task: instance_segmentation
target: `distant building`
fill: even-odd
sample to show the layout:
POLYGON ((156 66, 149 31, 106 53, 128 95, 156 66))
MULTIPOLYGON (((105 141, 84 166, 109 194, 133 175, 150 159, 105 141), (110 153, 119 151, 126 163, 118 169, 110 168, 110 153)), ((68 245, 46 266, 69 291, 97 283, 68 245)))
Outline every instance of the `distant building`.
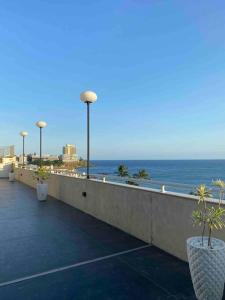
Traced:
POLYGON ((65 144, 67 145, 63 147, 63 151, 62 160, 64 162, 73 162, 78 160, 77 154, 76 153, 76 149, 75 145, 69 144, 65 144))
POLYGON ((12 164, 16 166, 17 166, 17 159, 15 155, 15 148, 12 144, 11 146, 1 147, 0 148, 0 177, 8 177, 8 173, 9 173, 12 167, 12 164))
POLYGON ((14 157, 15 155, 15 146, 13 145, 8 146, 0 147, 0 157, 14 157))
POLYGON ((8 165, 12 165, 12 164, 16 165, 18 164, 17 159, 17 158, 16 156, 12 157, 0 157, 0 164, 4 165, 2 166, 8 165))
POLYGON ((75 145, 69 144, 65 144, 67 145, 63 147, 63 154, 71 155, 76 154, 76 150, 75 145))
MULTIPOLYGON (((23 155, 21 155, 18 157, 19 163, 19 164, 23 164, 23 155)), ((24 159, 24 164, 27 164, 27 157, 25 154, 24 159)))

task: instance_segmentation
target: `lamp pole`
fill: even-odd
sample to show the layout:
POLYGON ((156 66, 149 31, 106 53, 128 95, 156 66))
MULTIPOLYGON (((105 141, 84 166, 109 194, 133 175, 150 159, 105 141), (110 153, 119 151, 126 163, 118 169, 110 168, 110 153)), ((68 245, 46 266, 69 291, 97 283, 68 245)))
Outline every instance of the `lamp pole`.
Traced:
POLYGON ((20 132, 21 137, 22 135, 23 141, 23 157, 22 161, 23 169, 25 165, 24 161, 25 153, 25 137, 29 134, 25 131, 21 131, 23 132, 20 132))
POLYGON ((39 157, 40 155, 40 167, 42 164, 42 127, 40 127, 40 152, 39 150, 40 154, 39 157))
POLYGON ((91 178, 90 177, 89 166, 90 168, 90 104, 96 102, 97 98, 97 96, 95 92, 89 91, 85 91, 80 94, 80 100, 86 104, 87 104, 87 179, 91 178))
POLYGON ((47 125, 48 124, 44 121, 38 121, 36 124, 36 126, 40 128, 40 168, 42 165, 42 129, 46 127, 47 125))
POLYGON ((91 103, 87 102, 87 179, 89 179, 89 172, 90 156, 90 104, 91 103))

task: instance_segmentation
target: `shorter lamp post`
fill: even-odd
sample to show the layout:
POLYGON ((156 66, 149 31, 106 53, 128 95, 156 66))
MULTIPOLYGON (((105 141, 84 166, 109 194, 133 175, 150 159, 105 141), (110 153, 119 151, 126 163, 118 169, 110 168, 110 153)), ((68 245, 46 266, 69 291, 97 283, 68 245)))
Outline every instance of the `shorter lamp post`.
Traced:
POLYGON ((44 121, 38 121, 37 123, 36 121, 36 126, 40 128, 40 166, 42 166, 42 128, 45 128, 47 125, 48 124, 44 121))
POLYGON ((91 178, 90 177, 89 173, 90 155, 90 104, 96 102, 97 98, 97 96, 95 92, 89 91, 85 91, 80 94, 80 100, 86 104, 87 104, 87 179, 91 178))
POLYGON ((22 161, 23 169, 25 165, 24 161, 25 153, 25 138, 28 134, 29 133, 25 131, 21 131, 20 134, 22 136, 23 140, 23 157, 22 161))

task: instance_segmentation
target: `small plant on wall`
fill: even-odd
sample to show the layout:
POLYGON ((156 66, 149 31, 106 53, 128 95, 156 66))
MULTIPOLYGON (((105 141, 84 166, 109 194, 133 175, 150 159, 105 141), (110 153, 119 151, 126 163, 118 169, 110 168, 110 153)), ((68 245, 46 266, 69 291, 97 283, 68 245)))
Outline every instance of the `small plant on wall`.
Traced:
POLYGON ((223 202, 225 191, 225 183, 221 180, 217 180, 212 183, 218 189, 219 195, 219 200, 208 200, 212 195, 210 190, 205 185, 201 185, 196 189, 195 194, 198 198, 198 208, 192 212, 192 217, 194 224, 202 227, 201 237, 192 237, 187 240, 187 250, 190 270, 197 299, 202 300, 206 299, 221 300, 223 296, 224 283, 225 279, 221 274, 225 274, 225 242, 216 238, 212 237, 214 231, 225 229, 225 211, 223 202))
POLYGON ((41 183, 42 184, 49 178, 50 174, 46 169, 47 168, 41 167, 39 167, 37 171, 34 172, 34 179, 36 179, 38 183, 41 183))
POLYGON ((225 192, 225 182, 223 180, 217 179, 218 180, 214 180, 213 179, 212 184, 219 189, 219 204, 220 206, 223 200, 224 200, 225 192))

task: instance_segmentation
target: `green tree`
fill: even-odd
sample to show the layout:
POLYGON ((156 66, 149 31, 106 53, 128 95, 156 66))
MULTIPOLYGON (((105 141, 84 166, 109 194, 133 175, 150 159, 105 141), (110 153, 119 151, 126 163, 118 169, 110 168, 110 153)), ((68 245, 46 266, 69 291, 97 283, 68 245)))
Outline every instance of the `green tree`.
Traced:
POLYGON ((128 176, 128 168, 124 165, 119 165, 118 170, 118 175, 122 177, 124 177, 128 176))
POLYGON ((133 177, 140 179, 149 179, 150 178, 149 173, 144 169, 142 169, 138 171, 138 173, 133 175, 133 177))
POLYGON ((36 160, 32 160, 32 164, 35 165, 40 166, 40 159, 34 159, 36 160))
MULTIPOLYGON (((51 166, 51 165, 60 167, 61 165, 62 167, 63 163, 61 160, 52 160, 54 161, 48 160, 42 160, 42 166, 51 166)), ((31 162, 33 163, 31 164, 35 165, 40 166, 40 159, 37 159, 31 162)))
POLYGON ((32 154, 28 154, 27 156, 27 160, 28 164, 31 164, 32 162, 32 154))

